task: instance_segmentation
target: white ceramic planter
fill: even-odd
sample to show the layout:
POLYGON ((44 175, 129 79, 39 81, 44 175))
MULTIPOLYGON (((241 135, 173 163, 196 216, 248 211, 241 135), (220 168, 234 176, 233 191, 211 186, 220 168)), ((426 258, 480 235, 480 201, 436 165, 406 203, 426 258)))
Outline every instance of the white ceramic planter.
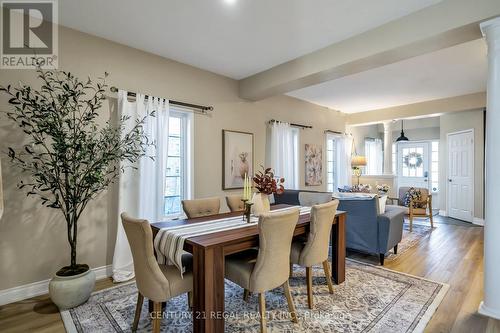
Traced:
POLYGON ((259 215, 270 211, 270 205, 269 196, 263 193, 255 193, 252 199, 253 204, 252 207, 252 211, 254 215, 259 215))
POLYGON ((62 276, 54 275, 49 284, 49 294, 51 299, 61 310, 75 307, 87 301, 94 288, 96 277, 94 271, 90 270, 74 276, 62 276))

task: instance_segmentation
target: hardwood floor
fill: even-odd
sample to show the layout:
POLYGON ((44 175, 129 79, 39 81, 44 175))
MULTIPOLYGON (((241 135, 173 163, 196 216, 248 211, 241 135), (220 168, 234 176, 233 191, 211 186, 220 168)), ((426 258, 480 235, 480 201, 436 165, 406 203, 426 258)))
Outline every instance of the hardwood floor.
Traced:
MULTIPOLYGON (((477 310, 483 294, 483 227, 470 226, 466 223, 451 221, 441 221, 439 217, 435 222, 435 228, 429 237, 425 238, 417 245, 411 248, 395 260, 391 261, 386 260, 384 267, 390 269, 450 284, 450 289, 426 328, 425 332, 484 332, 493 333, 500 332, 500 322, 477 314, 477 310)), ((348 257, 369 262, 374 264, 378 264, 378 256, 369 256, 352 252, 348 257)))
MULTIPOLYGON (((483 228, 467 226, 460 223, 440 223, 439 218, 435 223, 436 227, 431 235, 393 261, 386 260, 384 267, 450 284, 449 291, 427 327, 425 332, 475 332, 500 333, 500 322, 480 316, 476 312, 483 293, 483 228)), ((50 301, 46 295, 0 307, 0 332, 64 332, 64 328, 57 309, 50 301)), ((378 256, 370 256, 359 254, 351 254, 350 257, 378 265, 378 256)), ((110 279, 97 281, 96 290, 109 287, 113 284, 110 279)))

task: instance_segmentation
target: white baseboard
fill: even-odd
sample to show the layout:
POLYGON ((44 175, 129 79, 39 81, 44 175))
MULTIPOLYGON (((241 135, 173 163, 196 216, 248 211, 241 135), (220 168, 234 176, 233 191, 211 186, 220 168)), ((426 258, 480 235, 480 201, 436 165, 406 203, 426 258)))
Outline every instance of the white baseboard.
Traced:
POLYGON ((481 302, 478 311, 478 313, 484 316, 485 316, 499 320, 500 320, 500 311, 499 311, 496 309, 491 309, 485 306, 484 302, 482 300, 481 302))
POLYGON ((484 226, 484 219, 475 217, 473 219, 473 224, 477 225, 484 226))
POLYGON ((448 216, 446 211, 444 210, 439 210, 439 215, 444 217, 448 216))
MULTIPOLYGON (((40 281, 7 289, 0 290, 0 305, 3 305, 42 295, 48 294, 48 287, 50 279, 40 281)), ((111 264, 106 266, 99 267, 91 269, 95 272, 97 280, 112 276, 112 268, 111 264)))

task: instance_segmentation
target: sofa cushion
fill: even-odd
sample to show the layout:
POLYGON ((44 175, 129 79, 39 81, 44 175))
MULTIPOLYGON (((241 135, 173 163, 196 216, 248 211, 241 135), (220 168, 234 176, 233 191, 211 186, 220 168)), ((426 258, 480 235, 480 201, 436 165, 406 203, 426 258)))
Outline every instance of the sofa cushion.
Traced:
POLYGON ((343 192, 337 192, 333 194, 333 197, 338 199, 341 200, 371 200, 377 195, 375 194, 367 193, 353 192, 349 193, 343 192))
POLYGON ((302 190, 299 194, 299 202, 301 206, 311 206, 319 204, 328 203, 326 202, 332 201, 332 193, 328 192, 302 192, 302 190))
POLYGON ((279 195, 275 194, 274 197, 274 204, 281 204, 296 205, 300 205, 299 198, 299 192, 301 191, 295 190, 286 190, 281 194, 279 195))

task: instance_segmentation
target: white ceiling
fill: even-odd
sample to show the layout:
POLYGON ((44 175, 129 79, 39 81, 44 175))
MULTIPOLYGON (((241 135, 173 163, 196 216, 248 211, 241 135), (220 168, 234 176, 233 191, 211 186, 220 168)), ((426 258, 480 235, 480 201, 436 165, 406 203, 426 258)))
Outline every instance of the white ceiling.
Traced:
POLYGON ((444 98, 485 91, 487 79, 487 51, 485 42, 481 39, 452 47, 367 71, 320 84, 304 88, 290 93, 288 95, 347 113, 352 113, 378 109, 444 98))
POLYGON ((59 0, 60 14, 60 24, 152 53, 169 58, 236 79, 241 79, 368 30, 436 3, 441 0, 379 0, 375 1, 359 0, 157 0, 142 1, 133 0, 59 0))

